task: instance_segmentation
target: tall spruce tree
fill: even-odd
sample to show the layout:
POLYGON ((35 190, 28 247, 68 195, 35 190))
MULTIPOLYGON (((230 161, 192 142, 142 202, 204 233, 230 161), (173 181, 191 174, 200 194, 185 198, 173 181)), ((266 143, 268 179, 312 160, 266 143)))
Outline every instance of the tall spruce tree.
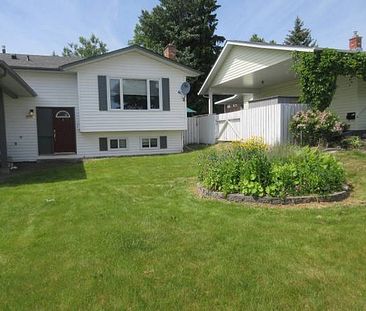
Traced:
POLYGON ((207 113, 207 100, 197 95, 198 92, 222 48, 220 44, 224 42, 225 38, 215 34, 218 22, 215 11, 220 7, 215 0, 160 0, 160 4, 154 7, 151 12, 143 10, 134 31, 134 38, 129 42, 132 44, 137 44, 161 54, 168 43, 173 43, 177 49, 177 61, 181 63, 189 66, 202 72, 202 76, 190 80, 192 87, 190 94, 188 96, 188 106, 200 113, 207 113))
POLYGON ((309 28, 305 28, 304 26, 304 22, 297 16, 294 23, 294 27, 293 30, 290 30, 284 41, 285 46, 286 45, 295 45, 312 47, 316 46, 316 40, 313 39, 311 35, 311 31, 309 28))

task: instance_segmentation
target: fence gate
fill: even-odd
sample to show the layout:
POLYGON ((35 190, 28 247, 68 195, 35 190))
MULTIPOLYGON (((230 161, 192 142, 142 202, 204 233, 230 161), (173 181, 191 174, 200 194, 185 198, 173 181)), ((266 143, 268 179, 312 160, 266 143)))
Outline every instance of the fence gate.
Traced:
POLYGON ((216 118, 218 129, 218 131, 217 140, 222 141, 234 141, 241 140, 242 136, 241 112, 242 111, 236 111, 234 112, 226 113, 217 115, 216 118))

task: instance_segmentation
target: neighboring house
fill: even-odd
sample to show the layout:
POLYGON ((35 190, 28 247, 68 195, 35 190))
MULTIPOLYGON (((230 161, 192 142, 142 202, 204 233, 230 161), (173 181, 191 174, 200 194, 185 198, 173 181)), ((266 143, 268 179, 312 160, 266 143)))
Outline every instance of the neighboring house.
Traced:
MULTIPOLYGON (((312 53, 316 48, 279 45, 238 41, 227 41, 222 51, 199 92, 200 95, 209 95, 209 114, 213 113, 215 104, 225 105, 225 113, 239 110, 243 111, 252 107, 277 107, 278 116, 269 110, 266 115, 262 114, 262 119, 250 120, 253 124, 245 131, 249 133, 254 126, 261 127, 256 133, 264 133, 269 137, 272 130, 265 130, 269 122, 273 123, 277 120, 280 124, 274 128, 281 134, 288 130, 288 119, 285 124, 279 119, 285 115, 280 110, 282 105, 287 105, 289 112, 292 104, 297 103, 300 90, 296 76, 292 69, 292 55, 293 51, 299 51, 312 53), (226 99, 214 103, 214 95, 229 95, 226 99)), ((358 79, 351 81, 345 77, 339 77, 337 83, 337 89, 332 102, 329 108, 337 113, 343 121, 350 125, 350 130, 362 132, 366 130, 366 82, 358 79)), ((350 40, 350 50, 361 49, 361 37, 356 34, 350 40)), ((275 137, 269 138, 268 141, 273 143, 282 142, 280 134, 275 137)), ((243 123, 239 129, 246 128, 243 123)), ((292 113, 299 109, 291 109, 292 113)), ((246 137, 246 132, 241 136, 246 137)))
MULTIPOLYGON (((3 162, 7 159, 12 162, 35 161, 42 159, 91 157, 171 153, 181 152, 183 148, 183 132, 187 126, 187 109, 185 99, 178 92, 182 83, 186 81, 186 77, 198 76, 200 73, 173 60, 137 46, 132 46, 97 56, 84 59, 69 57, 8 54, 4 51, 0 56, 0 146, 3 162)), ((172 57, 172 52, 163 54, 172 57)))

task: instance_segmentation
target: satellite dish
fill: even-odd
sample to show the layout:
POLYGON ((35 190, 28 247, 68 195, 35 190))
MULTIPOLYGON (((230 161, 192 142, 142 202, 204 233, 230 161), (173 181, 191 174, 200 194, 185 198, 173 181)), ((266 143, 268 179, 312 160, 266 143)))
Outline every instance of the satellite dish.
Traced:
POLYGON ((187 82, 183 82, 178 93, 184 96, 186 96, 190 91, 191 87, 189 83, 187 82))

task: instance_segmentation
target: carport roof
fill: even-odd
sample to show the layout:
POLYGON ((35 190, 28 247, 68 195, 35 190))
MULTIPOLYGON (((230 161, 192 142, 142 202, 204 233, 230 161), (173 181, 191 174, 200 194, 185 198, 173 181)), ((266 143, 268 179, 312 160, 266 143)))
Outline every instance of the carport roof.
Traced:
POLYGON ((13 98, 24 97, 33 97, 37 96, 36 92, 11 68, 7 65, 4 61, 0 60, 0 87, 3 91, 6 94, 13 98))
MULTIPOLYGON (((214 79, 217 73, 220 69, 223 63, 225 62, 226 58, 233 47, 244 47, 261 49, 270 50, 277 50, 290 52, 295 51, 309 52, 313 52, 314 48, 307 47, 301 46, 290 46, 277 44, 273 44, 253 42, 233 40, 228 40, 225 44, 223 49, 220 54, 203 84, 198 94, 203 95, 208 94, 209 90, 214 79)), ((251 81, 254 77, 250 77, 251 81)))

